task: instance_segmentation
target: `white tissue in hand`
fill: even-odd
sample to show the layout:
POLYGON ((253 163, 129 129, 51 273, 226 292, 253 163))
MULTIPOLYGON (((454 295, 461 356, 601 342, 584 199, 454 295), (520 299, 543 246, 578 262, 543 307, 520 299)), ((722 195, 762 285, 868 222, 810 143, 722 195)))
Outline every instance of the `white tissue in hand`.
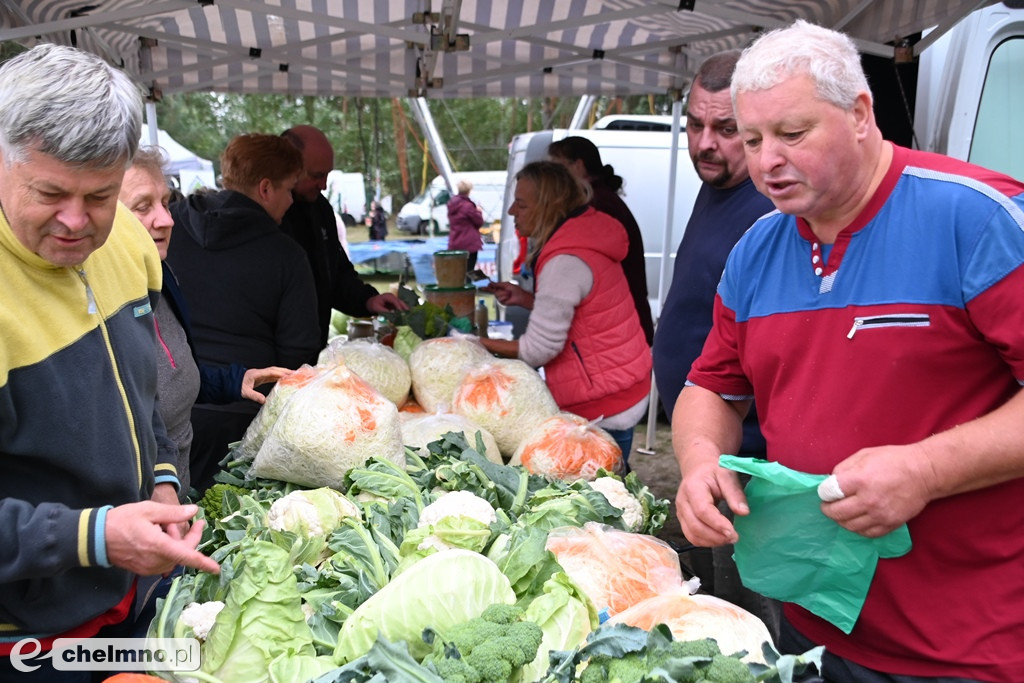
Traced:
POLYGON ((831 502, 839 500, 846 496, 840 487, 837 479, 835 475, 829 475, 826 479, 821 482, 817 488, 817 492, 820 499, 825 502, 831 502))

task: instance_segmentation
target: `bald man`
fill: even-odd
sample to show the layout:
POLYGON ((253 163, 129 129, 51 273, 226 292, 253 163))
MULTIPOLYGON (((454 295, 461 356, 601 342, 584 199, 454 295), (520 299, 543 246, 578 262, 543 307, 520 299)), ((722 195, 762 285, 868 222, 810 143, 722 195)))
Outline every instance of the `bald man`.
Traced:
POLYGON ((312 268, 316 287, 321 346, 326 346, 332 309, 337 309, 349 315, 361 317, 407 308, 397 297, 389 293, 381 294, 372 286, 361 281, 352 264, 342 248, 337 233, 337 223, 333 209, 322 192, 326 188, 327 176, 334 166, 334 149, 322 130, 308 125, 298 125, 281 134, 296 146, 302 154, 304 172, 292 192, 294 201, 282 219, 281 228, 301 245, 306 252, 312 268))

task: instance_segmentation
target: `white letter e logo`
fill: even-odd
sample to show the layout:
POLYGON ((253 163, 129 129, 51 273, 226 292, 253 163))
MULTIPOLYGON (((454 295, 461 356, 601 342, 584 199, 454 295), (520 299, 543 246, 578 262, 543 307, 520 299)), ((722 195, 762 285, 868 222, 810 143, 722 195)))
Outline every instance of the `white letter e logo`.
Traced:
MULTIPOLYGON (((31 672, 39 668, 39 664, 30 666, 23 663, 23 660, 27 660, 35 658, 41 651, 42 647, 39 641, 33 638, 17 641, 14 646, 10 655, 11 665, 20 672, 31 672), (27 653, 23 653, 23 648, 32 647, 32 651, 27 653)), ((52 654, 48 652, 39 659, 45 659, 52 654)))

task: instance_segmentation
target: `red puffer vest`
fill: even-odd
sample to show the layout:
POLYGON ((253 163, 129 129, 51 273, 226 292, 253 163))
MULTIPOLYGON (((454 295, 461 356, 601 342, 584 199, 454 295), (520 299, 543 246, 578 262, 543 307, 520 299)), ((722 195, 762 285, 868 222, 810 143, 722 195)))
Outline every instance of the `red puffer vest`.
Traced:
POLYGON ((543 367, 547 384, 560 409, 591 419, 618 414, 640 402, 650 392, 652 360, 621 264, 628 247, 627 234, 622 225, 612 217, 588 207, 582 214, 568 219, 558 228, 542 249, 536 267, 538 278, 546 263, 556 255, 568 254, 582 259, 591 270, 594 282, 591 291, 576 308, 564 349, 543 367))

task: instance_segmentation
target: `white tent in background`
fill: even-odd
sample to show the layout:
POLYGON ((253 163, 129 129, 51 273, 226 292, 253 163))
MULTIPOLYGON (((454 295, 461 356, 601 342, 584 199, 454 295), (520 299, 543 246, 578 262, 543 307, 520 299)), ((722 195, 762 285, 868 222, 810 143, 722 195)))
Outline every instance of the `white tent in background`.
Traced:
MULTIPOLYGON (((200 157, 172 138, 165 130, 157 129, 157 143, 167 154, 169 161, 167 168, 167 175, 178 177, 179 188, 187 195, 201 187, 216 188, 213 163, 200 157)), ((151 139, 148 124, 143 122, 141 137, 141 145, 151 145, 151 139)))

